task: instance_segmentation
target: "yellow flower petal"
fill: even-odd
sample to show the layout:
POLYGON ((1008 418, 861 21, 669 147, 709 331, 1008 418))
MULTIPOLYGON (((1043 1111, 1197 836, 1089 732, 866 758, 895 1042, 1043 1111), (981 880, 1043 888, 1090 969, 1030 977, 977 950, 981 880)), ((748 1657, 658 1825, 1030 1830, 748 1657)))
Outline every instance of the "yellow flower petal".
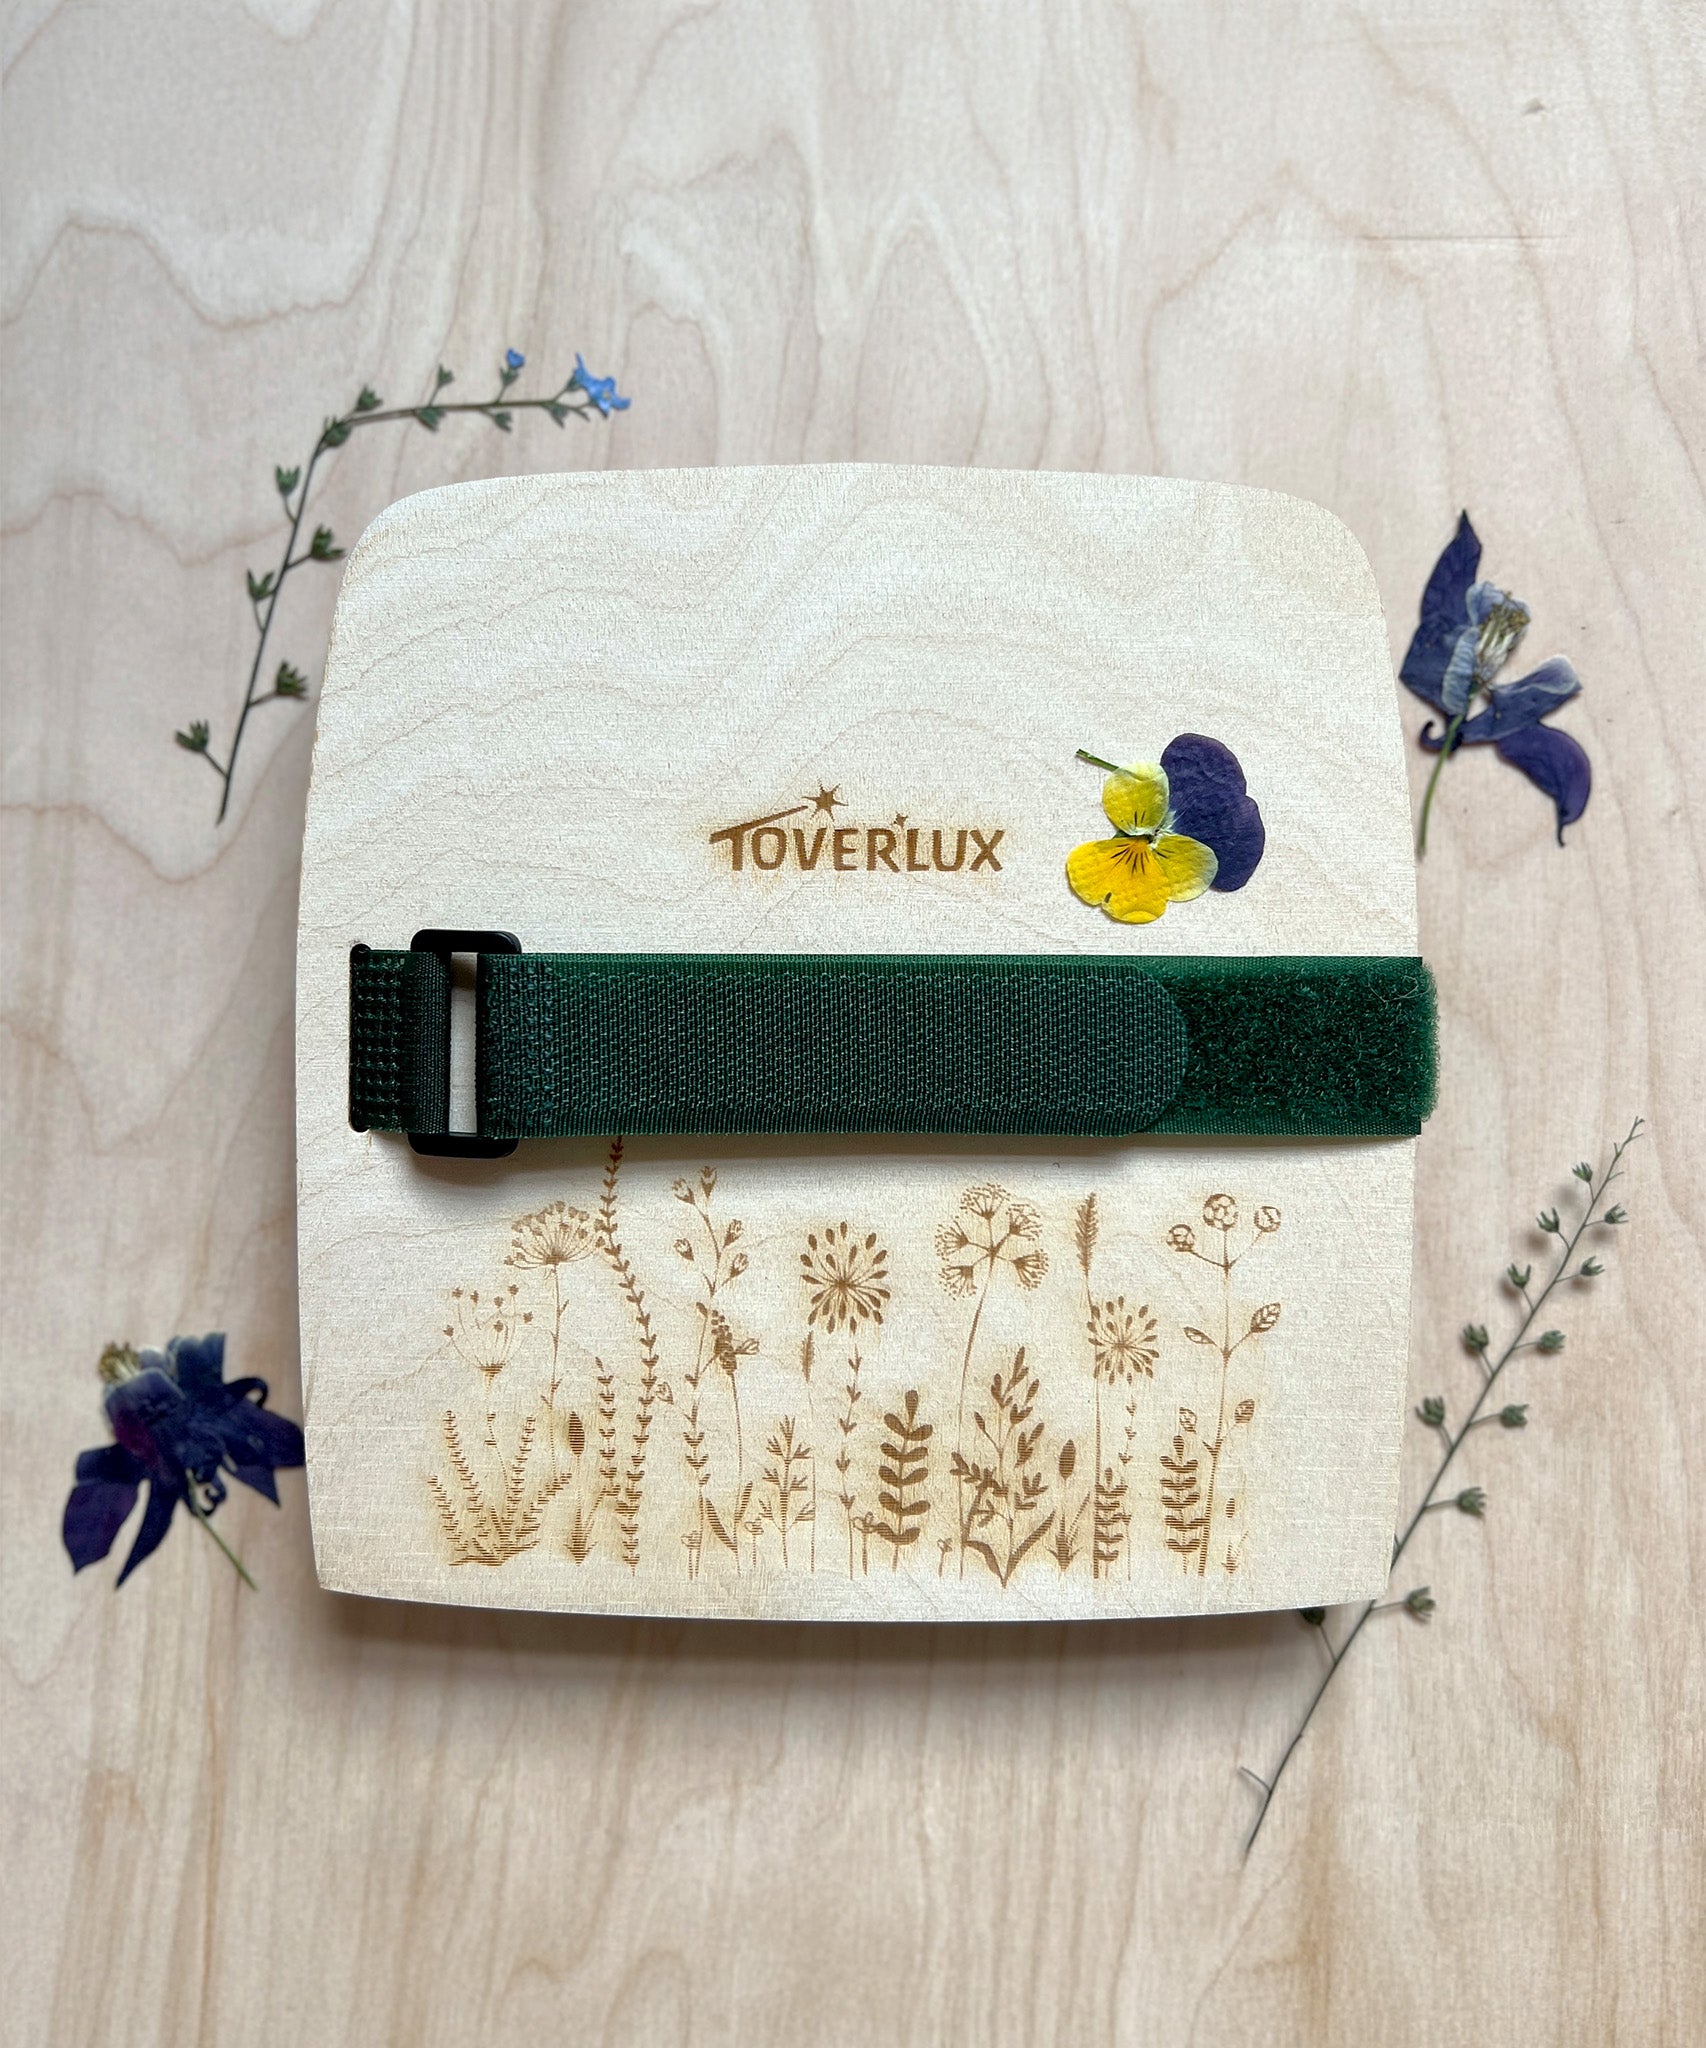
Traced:
POLYGON ((1156 865, 1166 874, 1169 900, 1176 902, 1192 901, 1211 887, 1218 870, 1218 856, 1209 846, 1181 834, 1164 834, 1154 842, 1153 852, 1156 865))
POLYGON ((1066 871, 1069 884, 1079 899, 1101 909, 1116 921, 1141 924, 1158 920, 1170 901, 1188 901, 1203 893, 1212 883, 1219 863, 1211 848, 1181 835, 1166 835, 1156 842, 1138 839, 1114 839, 1082 844, 1067 858, 1066 871))
POLYGON ((1157 764, 1141 763, 1108 778, 1104 785, 1103 802, 1106 815, 1117 831, 1124 833, 1158 830, 1164 822, 1168 808, 1169 786, 1165 771, 1157 764))

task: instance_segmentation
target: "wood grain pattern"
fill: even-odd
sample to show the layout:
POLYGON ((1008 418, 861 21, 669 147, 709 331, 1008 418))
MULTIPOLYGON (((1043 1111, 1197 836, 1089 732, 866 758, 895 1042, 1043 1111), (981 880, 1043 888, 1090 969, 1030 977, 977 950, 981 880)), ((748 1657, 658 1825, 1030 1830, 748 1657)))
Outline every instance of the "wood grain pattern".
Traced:
MULTIPOLYGON (((923 2041, 1688 2042, 1706 1992, 1701 1756, 1702 804, 1701 42, 1697 10, 1634 1, 1253 9, 692 5, 36 5, 7 16, 5 94, 6 1219, 5 2023, 18 2041, 923 2041), (1466 1385, 1450 1332, 1499 1308, 1493 1283, 1536 1207, 1639 1109, 1653 1117, 1610 1275, 1567 1299, 1565 1356, 1524 1370, 1534 1426, 1476 1443, 1489 1521, 1437 1517, 1415 1563, 1442 1603, 1432 1631, 1372 1626, 1323 1711, 1249 1867, 1237 1855, 1251 1799, 1233 1764, 1268 1765, 1315 1681, 1318 1646, 1288 1617, 967 1632, 633 1624, 418 1611, 326 1597, 313 1584, 300 1482, 228 1519, 264 1586, 256 1599, 186 1530, 121 1594, 66 1572, 56 1521, 73 1452, 99 1434, 93 1362, 105 1339, 226 1325, 235 1358, 295 1407, 290 992, 308 720, 282 710, 257 729, 229 830, 213 834, 213 778, 170 748, 170 728, 225 707, 249 646, 238 573, 275 534, 271 475, 361 379, 413 392, 441 357, 467 372, 504 344, 619 368, 637 402, 605 438, 377 437, 330 472, 322 515, 347 536, 404 489, 503 469, 859 458, 1152 472, 1272 485, 1328 506, 1366 547, 1400 647, 1418 586, 1460 503, 1586 692, 1565 718, 1595 757, 1595 801, 1563 853, 1533 792, 1484 754, 1450 769, 1420 887, 1424 949, 1442 971, 1446 1103, 1420 1148, 1412 1397, 1466 1385)), ((292 591, 285 654, 324 645, 332 577, 292 591)))

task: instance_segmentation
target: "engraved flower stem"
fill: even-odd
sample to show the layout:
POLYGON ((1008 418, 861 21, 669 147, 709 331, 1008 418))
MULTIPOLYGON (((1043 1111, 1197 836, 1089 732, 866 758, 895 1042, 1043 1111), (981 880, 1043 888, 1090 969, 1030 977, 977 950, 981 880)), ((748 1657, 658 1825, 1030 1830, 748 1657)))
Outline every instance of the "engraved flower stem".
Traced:
MULTIPOLYGON (((1640 1130, 1642 1119, 1637 1118, 1626 1136, 1615 1147, 1605 1175, 1587 1180, 1582 1212, 1567 1240, 1560 1233, 1560 1253, 1543 1287, 1532 1297, 1523 1289, 1524 1315, 1503 1351, 1490 1367, 1482 1356, 1483 1380, 1464 1424, 1454 1433, 1441 1427, 1445 1448, 1422 1498, 1394 1543, 1389 1575, 1430 1512, 1447 1473, 1470 1431, 1476 1426, 1504 1369, 1520 1352, 1531 1347, 1527 1334, 1555 1288, 1570 1274, 1579 1243, 1590 1226, 1600 1219, 1595 1213, 1611 1185, 1620 1177, 1621 1161, 1640 1130)), ((1246 1767, 1240 1767, 1261 1789, 1261 1801, 1244 1847, 1247 1856, 1260 1832, 1280 1782, 1326 1692, 1371 1615, 1389 1605, 1376 1598, 1364 1603, 1336 1652, 1328 1644, 1329 1663, 1270 1779, 1264 1780, 1246 1767)))
POLYGON ((1208 1445, 1209 1467, 1204 1515, 1203 1541, 1199 1549, 1198 1576, 1204 1576, 1214 1533, 1213 1518, 1220 1451, 1224 1434, 1226 1393, 1231 1355, 1236 1348, 1230 1339, 1230 1273, 1236 1261, 1230 1255, 1230 1225, 1222 1225, 1222 1253, 1219 1262, 1222 1274, 1223 1296, 1223 1338, 1220 1346, 1221 1368, 1217 1419, 1213 1442, 1208 1445))
POLYGON ((1102 1430, 1101 1375, 1096 1363, 1094 1331, 1095 1327, 1095 1307, 1090 1285, 1089 1261, 1086 1257, 1082 1262, 1085 1285, 1087 1327, 1091 1336, 1094 1404, 1094 1464, 1090 1499, 1092 1527, 1091 1553, 1093 1578, 1103 1575, 1099 1552, 1098 1497, 1102 1482, 1103 1435, 1102 1430))
POLYGON ((554 1315, 552 1329, 551 1375, 548 1394, 545 1399, 552 1490, 556 1488, 558 1476, 557 1453, 557 1419, 555 1403, 561 1384, 559 1363, 561 1325, 565 1307, 562 1292, 560 1263, 551 1266, 554 1292, 554 1315))
MULTIPOLYGON (((964 1451, 964 1416, 969 1380, 969 1368, 983 1307, 987 1298, 998 1254, 992 1250, 984 1266, 983 1278, 971 1323, 962 1364, 957 1423, 957 1442, 964 1451)), ((959 1560, 960 1576, 965 1577, 965 1547, 963 1535, 968 1526, 964 1508, 964 1478, 956 1477, 956 1505, 962 1537, 959 1560)))

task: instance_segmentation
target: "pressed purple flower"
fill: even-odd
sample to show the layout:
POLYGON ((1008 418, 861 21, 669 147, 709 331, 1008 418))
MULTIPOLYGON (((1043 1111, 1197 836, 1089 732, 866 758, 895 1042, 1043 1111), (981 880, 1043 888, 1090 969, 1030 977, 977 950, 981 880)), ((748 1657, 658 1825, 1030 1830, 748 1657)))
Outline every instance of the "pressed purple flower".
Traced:
MULTIPOLYGON (((1591 767, 1585 752, 1569 734, 1541 725, 1541 721, 1579 692, 1581 685, 1568 661, 1555 657, 1516 681, 1500 684, 1493 679, 1517 649, 1530 621, 1527 607, 1494 584, 1477 580, 1482 547, 1466 512, 1430 576, 1421 601, 1418 625, 1400 670, 1400 680, 1447 721, 1439 732, 1430 719, 1418 736, 1424 751, 1449 754, 1466 745, 1489 744, 1554 800, 1559 844, 1565 828, 1582 816, 1591 793, 1591 767)), ((1418 846, 1425 847, 1426 800, 1418 846)))
POLYGON ((584 391, 594 407, 606 418, 613 411, 629 409, 631 399, 617 394, 615 377, 597 377, 587 370, 581 357, 577 351, 575 369, 569 384, 584 391))
POLYGON ((1176 737, 1161 754, 1161 766, 1166 771, 1176 831, 1213 849, 1218 863, 1211 889, 1224 893, 1241 889, 1251 878, 1265 851, 1265 830, 1257 802, 1248 795, 1245 776, 1235 754, 1220 741, 1189 732, 1176 737))
POLYGON ((226 1498, 225 1472, 277 1503, 275 1471, 303 1464, 303 1439, 299 1424, 266 1410, 267 1384, 254 1376, 226 1383, 223 1377, 223 1333, 173 1338, 164 1351, 111 1347, 101 1363, 110 1384, 104 1402, 115 1443, 79 1454, 61 1533, 76 1571, 107 1556, 145 1486, 149 1491, 144 1513, 118 1583, 122 1583, 162 1542, 180 1502, 205 1522, 226 1498))

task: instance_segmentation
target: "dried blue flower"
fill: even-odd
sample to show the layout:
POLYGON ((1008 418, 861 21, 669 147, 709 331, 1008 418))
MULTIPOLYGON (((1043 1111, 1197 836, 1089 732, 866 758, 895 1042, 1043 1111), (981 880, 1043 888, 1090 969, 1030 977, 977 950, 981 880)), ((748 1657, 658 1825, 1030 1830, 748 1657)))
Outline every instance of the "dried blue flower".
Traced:
POLYGON ((1517 681, 1501 684, 1493 679, 1517 649, 1530 621, 1527 607, 1494 584, 1476 581, 1482 546, 1465 511, 1452 540, 1437 561, 1421 600, 1419 622, 1400 670, 1400 678, 1413 693, 1442 714, 1446 726, 1438 734, 1431 719, 1418 735, 1424 750, 1440 755, 1428 786, 1418 833, 1418 853, 1425 851, 1428 812, 1443 760, 1464 745, 1489 744, 1554 800, 1559 844, 1565 827, 1580 818, 1591 794, 1591 767, 1585 752, 1571 736, 1541 723, 1581 689, 1570 663, 1555 657, 1517 681))
POLYGON ((578 388, 585 392, 592 405, 606 418, 613 411, 626 410, 631 404, 630 398, 617 394, 615 377, 596 377, 587 370, 581 357, 577 351, 575 369, 567 388, 578 388))
POLYGON ((173 1338, 164 1351, 111 1346, 102 1358, 102 1374, 109 1382, 104 1404, 115 1443, 79 1454, 63 1520, 63 1541, 77 1571, 107 1555, 147 1483, 148 1502, 118 1584, 159 1546, 180 1503, 205 1524, 226 1496, 225 1471, 277 1504, 276 1470, 302 1466, 304 1447, 300 1425, 266 1410, 267 1384, 255 1376, 227 1382, 223 1378, 223 1333, 173 1338))
POLYGON ((512 348, 507 348, 505 354, 505 367, 512 372, 517 372, 525 366, 526 359, 524 354, 512 348))

